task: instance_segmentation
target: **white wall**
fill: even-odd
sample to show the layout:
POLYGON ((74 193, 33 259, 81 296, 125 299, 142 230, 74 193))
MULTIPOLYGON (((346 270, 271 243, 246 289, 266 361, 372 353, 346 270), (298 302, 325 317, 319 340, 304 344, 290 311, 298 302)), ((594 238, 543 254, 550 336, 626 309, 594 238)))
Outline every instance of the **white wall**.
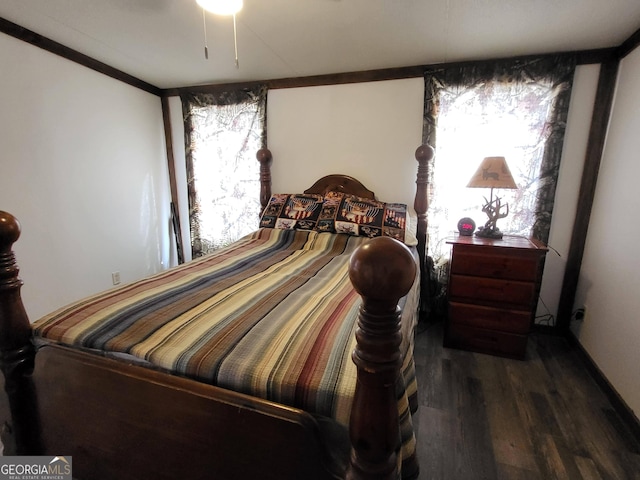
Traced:
POLYGON ((161 105, 159 98, 8 36, 0 34, 0 141, 1 146, 0 208, 15 215, 22 224, 22 236, 14 247, 24 283, 22 291, 23 301, 32 320, 68 302, 112 286, 111 272, 119 271, 124 283, 158 271, 169 264, 169 196, 161 105))
POLYGON ((315 180, 327 174, 339 173, 354 176, 375 192, 378 199, 387 202, 401 202, 413 205, 417 165, 415 150, 421 145, 424 82, 422 78, 352 84, 271 90, 268 95, 268 145, 273 155, 273 191, 279 193, 298 193, 312 185, 315 180))
POLYGON ((537 312, 537 316, 551 314, 556 318, 571 239, 586 152, 587 143, 599 74, 600 66, 598 64, 578 66, 575 72, 562 155, 548 245, 550 249, 545 260, 545 266, 537 312))
POLYGON ((638 156, 640 149, 640 111, 640 49, 636 49, 621 62, 615 99, 599 175, 580 276, 575 308, 587 305, 586 319, 582 322, 574 322, 572 328, 580 342, 622 398, 637 415, 640 410, 640 308, 640 256, 638 252, 638 239, 640 235, 640 224, 637 219, 640 206, 637 179, 640 175, 638 156))

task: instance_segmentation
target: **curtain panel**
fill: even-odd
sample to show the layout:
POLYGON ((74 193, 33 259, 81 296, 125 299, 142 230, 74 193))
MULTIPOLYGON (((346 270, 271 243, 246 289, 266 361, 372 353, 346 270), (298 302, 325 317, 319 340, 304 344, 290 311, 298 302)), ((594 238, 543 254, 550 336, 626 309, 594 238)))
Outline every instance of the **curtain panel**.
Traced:
MULTIPOLYGON (((485 92, 493 88, 497 83, 510 85, 512 92, 517 92, 520 86, 540 84, 550 85, 550 108, 540 134, 541 149, 543 149, 541 166, 538 172, 533 172, 536 188, 533 225, 530 230, 532 236, 546 243, 548 239, 567 118, 572 85, 576 62, 574 57, 566 56, 545 56, 545 57, 514 60, 497 61, 438 66, 426 69, 424 73, 425 87, 423 126, 423 142, 432 145, 437 150, 438 143, 437 132, 440 102, 444 92, 458 96, 470 92, 479 90, 485 92)), ((433 173, 438 157, 437 153, 429 167, 429 184, 434 185, 433 173)))
POLYGON ((266 148, 266 120, 267 86, 212 93, 181 94, 185 137, 185 152, 190 229, 193 259, 203 255, 232 242, 257 228, 260 211, 259 196, 259 165, 255 156, 259 148, 266 148))

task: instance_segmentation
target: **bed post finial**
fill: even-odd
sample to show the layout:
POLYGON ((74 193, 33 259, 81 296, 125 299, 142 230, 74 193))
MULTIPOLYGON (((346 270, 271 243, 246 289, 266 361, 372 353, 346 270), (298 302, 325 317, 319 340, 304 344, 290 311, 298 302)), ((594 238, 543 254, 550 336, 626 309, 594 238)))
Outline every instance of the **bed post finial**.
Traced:
POLYGON ((418 217, 418 239, 424 241, 426 237, 426 229, 427 225, 426 214, 428 207, 428 162, 434 158, 434 149, 429 145, 425 144, 418 147, 415 153, 415 157, 419 164, 416 182, 417 188, 414 203, 414 208, 418 217))
POLYGON ((351 456, 346 478, 350 480, 371 479, 395 479, 397 475, 397 450, 400 440, 396 384, 402 361, 400 349, 401 341, 399 299, 408 293, 415 279, 416 267, 411 251, 403 244, 389 237, 377 237, 358 248, 350 258, 349 275, 355 289, 363 298, 358 317, 358 327, 356 333, 357 345, 352 355, 358 371, 358 377, 350 420, 351 456), (381 421, 372 422, 373 418, 381 421))
POLYGON ((271 151, 265 147, 257 151, 256 157, 260 164, 260 201, 263 211, 267 205, 271 196, 271 167, 273 159, 271 151))
POLYGON ((22 283, 18 275, 19 271, 12 248, 13 244, 18 240, 21 230, 18 220, 12 215, 6 212, 0 211, 0 349, 4 351, 19 348, 30 340, 31 332, 30 325, 20 297, 20 290, 22 283))
POLYGON ((14 216, 6 212, 0 211, 0 366, 5 378, 5 390, 8 396, 13 430, 13 445, 6 444, 9 439, 4 436, 5 448, 5 455, 9 454, 26 455, 36 455, 40 453, 40 439, 35 394, 31 377, 33 370, 35 351, 31 338, 31 327, 20 296, 21 281, 18 275, 19 271, 12 248, 13 244, 18 240, 21 231, 19 222, 14 216))
POLYGON ((428 298, 430 275, 427 266, 427 214, 429 198, 428 193, 428 179, 429 163, 433 158, 435 153, 433 148, 427 144, 423 144, 416 149, 415 157, 419 164, 416 182, 417 187, 414 203, 414 209, 417 215, 417 230, 416 234, 418 241, 417 249, 420 261, 421 283, 420 320, 425 320, 429 309, 429 298, 428 298))

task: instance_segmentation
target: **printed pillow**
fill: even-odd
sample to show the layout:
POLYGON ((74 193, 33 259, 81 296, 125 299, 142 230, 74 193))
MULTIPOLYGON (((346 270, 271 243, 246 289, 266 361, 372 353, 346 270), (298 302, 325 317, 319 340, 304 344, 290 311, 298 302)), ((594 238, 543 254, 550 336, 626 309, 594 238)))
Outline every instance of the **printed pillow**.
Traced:
POLYGON ((405 229, 407 222, 407 205, 397 203, 387 203, 338 192, 328 192, 325 196, 321 211, 317 223, 316 230, 323 232, 342 233, 359 236, 375 237, 380 236, 388 236, 404 242, 405 238, 405 229))
POLYGON ((323 200, 323 196, 319 194, 274 194, 271 197, 260 219, 260 227, 291 230, 292 229, 309 230, 313 230, 316 225, 322 206, 323 200))

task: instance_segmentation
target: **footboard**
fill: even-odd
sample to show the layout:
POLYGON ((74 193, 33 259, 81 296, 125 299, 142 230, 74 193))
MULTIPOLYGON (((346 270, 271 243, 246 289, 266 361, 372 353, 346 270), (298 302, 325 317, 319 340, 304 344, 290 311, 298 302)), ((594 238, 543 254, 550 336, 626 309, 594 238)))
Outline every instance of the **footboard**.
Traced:
MULTIPOLYGON (((315 418, 302 411, 149 369, 59 346, 45 346, 36 353, 31 337, 31 328, 20 297, 21 283, 12 248, 21 231, 16 218, 0 211, 0 366, 3 372, 10 415, 10 435, 4 438, 6 454, 31 455, 73 455, 74 476, 81 479, 206 478, 329 479, 345 473, 337 471, 321 443, 315 418)), ((400 345, 401 339, 398 300, 408 292, 414 280, 416 267, 410 252, 403 244, 387 237, 379 237, 360 247, 351 257, 350 276, 355 288, 363 298, 356 335, 358 345, 352 356, 359 372, 351 416, 350 431, 352 450, 346 477, 352 479, 397 479, 399 441, 400 437, 395 386, 401 364, 400 345)))
POLYGON ((339 474, 323 447, 315 419, 306 412, 190 380, 57 346, 39 348, 35 364, 34 381, 37 387, 42 441, 46 453, 66 452, 72 456, 74 476, 81 479, 116 479, 120 480, 161 479, 211 479, 256 478, 276 480, 300 478, 322 480, 333 478, 331 472, 339 474))

